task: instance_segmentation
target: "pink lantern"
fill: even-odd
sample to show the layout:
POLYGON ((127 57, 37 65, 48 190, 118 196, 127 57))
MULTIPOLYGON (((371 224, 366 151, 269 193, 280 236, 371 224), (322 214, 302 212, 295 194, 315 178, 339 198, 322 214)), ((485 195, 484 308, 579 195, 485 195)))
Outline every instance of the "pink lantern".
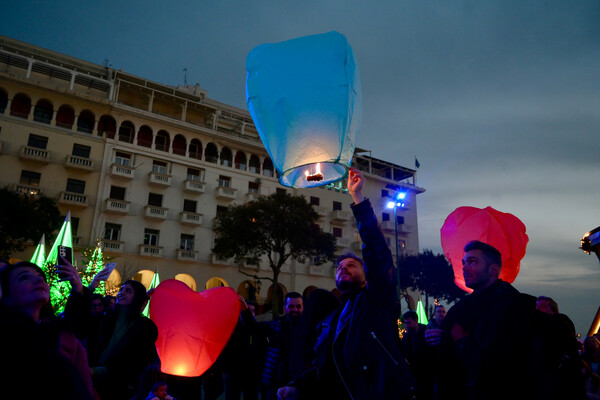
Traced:
POLYGON ((156 343, 157 351, 161 361, 161 371, 168 374, 189 377, 196 377, 202 375, 215 361, 225 346, 236 326, 240 313, 239 297, 233 289, 224 287, 211 289, 199 293, 192 290, 183 282, 173 279, 169 279, 160 283, 153 293, 150 303, 150 316, 157 326, 159 334, 156 343))
POLYGON ((474 239, 492 245, 501 252, 503 265, 501 271, 500 278, 510 283, 514 281, 520 270, 520 262, 526 252, 526 247, 529 240, 526 231, 525 225, 514 215, 498 211, 489 206, 484 209, 464 206, 458 208, 447 217, 441 229, 441 244, 445 255, 453 267, 456 285, 467 292, 473 292, 470 288, 466 287, 462 269, 462 261, 464 254, 464 246, 474 239))

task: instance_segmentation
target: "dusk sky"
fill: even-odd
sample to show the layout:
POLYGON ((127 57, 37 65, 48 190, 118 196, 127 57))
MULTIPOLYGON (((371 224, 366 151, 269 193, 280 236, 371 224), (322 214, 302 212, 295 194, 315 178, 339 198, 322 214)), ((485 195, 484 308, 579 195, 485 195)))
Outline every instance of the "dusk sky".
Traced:
POLYGON ((0 34, 95 63, 110 66, 166 85, 183 85, 186 67, 188 84, 199 83, 210 98, 245 109, 245 58, 256 45, 335 30, 347 36, 360 68, 363 96, 363 120, 356 146, 372 150, 372 156, 414 169, 415 155, 420 163, 416 183, 427 191, 418 196, 419 248, 442 253, 439 231, 446 217, 459 206, 490 207, 516 215, 526 225, 530 243, 514 286, 529 294, 553 296, 562 312, 570 316, 579 332, 585 335, 600 304, 600 265, 597 258, 578 249, 582 235, 600 224, 600 1, 541 1, 505 0, 471 1, 436 0, 356 1, 352 0, 264 1, 260 0, 142 1, 71 1, 52 2, 25 0, 5 3, 0 14, 0 34))

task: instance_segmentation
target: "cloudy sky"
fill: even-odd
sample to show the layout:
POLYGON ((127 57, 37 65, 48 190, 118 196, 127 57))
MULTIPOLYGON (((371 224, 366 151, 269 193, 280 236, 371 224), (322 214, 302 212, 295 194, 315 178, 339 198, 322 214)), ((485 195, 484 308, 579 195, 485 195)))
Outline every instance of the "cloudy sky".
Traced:
POLYGON ((580 236, 600 224, 600 2, 595 0, 561 1, 490 0, 486 1, 430 0, 361 1, 343 0, 267 1, 263 0, 95 1, 67 0, 52 2, 23 0, 4 5, 0 18, 0 34, 99 64, 107 60, 112 67, 165 84, 182 85, 186 67, 188 84, 199 83, 211 98, 246 109, 244 61, 248 52, 259 44, 336 30, 347 36, 360 67, 363 95, 363 122, 357 145, 372 150, 373 156, 413 168, 415 155, 421 164, 416 183, 428 191, 418 197, 420 246, 441 253, 439 231, 447 215, 460 206, 491 207, 516 215, 526 224, 530 243, 514 286, 533 295, 551 295, 574 321, 579 332, 586 334, 600 302, 600 266, 596 257, 578 250, 580 236))

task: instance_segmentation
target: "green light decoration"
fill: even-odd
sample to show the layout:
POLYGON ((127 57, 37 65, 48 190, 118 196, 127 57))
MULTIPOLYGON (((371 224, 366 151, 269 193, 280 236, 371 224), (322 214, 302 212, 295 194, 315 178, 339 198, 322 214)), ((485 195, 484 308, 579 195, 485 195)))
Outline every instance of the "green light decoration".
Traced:
POLYGON ((418 303, 416 312, 418 316, 418 321, 419 323, 427 325, 428 323, 428 319, 427 319, 425 310, 423 304, 421 300, 419 300, 418 303))
MULTIPOLYGON (((153 276, 153 277, 148 289, 149 290, 155 289, 160 283, 160 277, 159 279, 158 268, 153 276)), ((149 301, 146 306, 143 312, 142 313, 144 316, 149 318, 149 309, 150 301, 149 301)))
MULTIPOLYGON (((85 271, 81 272, 80 275, 82 282, 84 286, 89 286, 93 280, 94 276, 104 268, 106 260, 103 254, 102 248, 103 244, 101 240, 97 239, 96 242, 96 246, 93 250, 90 248, 82 249, 82 258, 86 260, 87 266, 85 271)), ((105 281, 101 281, 93 292, 105 296, 105 281)))
POLYGON ((50 287, 50 300, 54 311, 57 315, 64 310, 71 288, 70 282, 60 282, 57 275, 54 271, 54 267, 58 261, 58 246, 62 245, 72 248, 72 236, 70 215, 70 211, 69 211, 44 264, 42 268, 46 274, 47 280, 50 287))
POLYGON ((30 262, 35 264, 41 268, 43 268, 43 267, 45 263, 45 234, 42 234, 42 236, 34 253, 30 260, 30 262))

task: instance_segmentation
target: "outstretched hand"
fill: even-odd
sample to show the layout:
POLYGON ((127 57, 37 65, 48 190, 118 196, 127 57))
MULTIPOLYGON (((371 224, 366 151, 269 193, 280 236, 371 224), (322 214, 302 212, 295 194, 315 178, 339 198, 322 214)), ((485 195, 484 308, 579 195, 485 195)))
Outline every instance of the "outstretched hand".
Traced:
POLYGON ((107 263, 104 268, 100 271, 94 276, 92 281, 89 286, 90 289, 93 290, 98 286, 101 281, 106 281, 114 269, 115 268, 114 263, 107 263))
POLYGON ((70 282, 73 291, 82 294, 83 292, 83 285, 80 278, 76 268, 67 260, 63 256, 59 255, 58 258, 58 265, 56 265, 56 272, 60 274, 63 278, 63 280, 70 282))
POLYGON ((362 190, 365 180, 363 174, 358 170, 352 167, 351 166, 349 173, 348 182, 347 187, 348 185, 348 190, 353 199, 354 203, 357 204, 361 202, 365 199, 362 190))

